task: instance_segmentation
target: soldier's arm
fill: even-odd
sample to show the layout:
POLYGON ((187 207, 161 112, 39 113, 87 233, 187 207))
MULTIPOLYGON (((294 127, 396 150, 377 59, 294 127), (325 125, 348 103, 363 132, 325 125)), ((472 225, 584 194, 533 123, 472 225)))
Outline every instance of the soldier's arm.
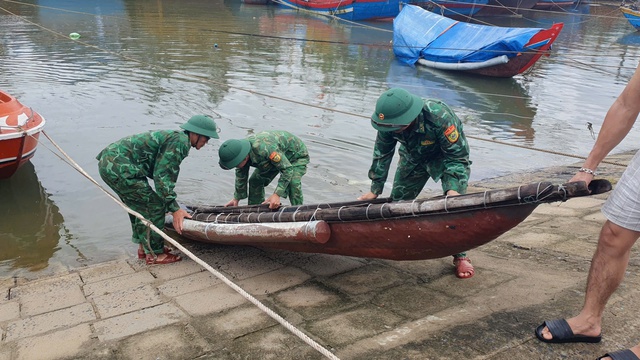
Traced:
POLYGON ((388 174, 392 159, 394 155, 397 141, 393 137, 391 133, 378 131, 374 147, 373 160, 367 176, 372 180, 371 188, 370 189, 373 194, 378 195, 382 193, 388 174))
POLYGON ((460 123, 456 118, 447 121, 443 123, 443 130, 440 134, 439 142, 443 156, 443 165, 444 169, 441 181, 443 192, 446 194, 448 190, 452 190, 463 195, 466 191, 470 172, 469 148, 460 123))
POLYGON ((243 167, 235 170, 235 186, 234 199, 239 200, 244 199, 248 197, 247 192, 248 194, 248 181, 250 166, 247 164, 243 167))
POLYGON ((167 210, 173 212, 178 211, 180 207, 176 200, 177 196, 174 190, 178 177, 181 163, 188 155, 190 149, 189 145, 180 141, 176 140, 167 141, 161 148, 155 162, 153 177, 155 188, 159 196, 165 200, 167 210))
POLYGON ((284 196, 289 185, 294 175, 293 168, 289 160, 284 153, 278 149, 272 151, 269 155, 269 159, 272 165, 276 167, 280 173, 277 186, 274 193, 280 197, 284 196))

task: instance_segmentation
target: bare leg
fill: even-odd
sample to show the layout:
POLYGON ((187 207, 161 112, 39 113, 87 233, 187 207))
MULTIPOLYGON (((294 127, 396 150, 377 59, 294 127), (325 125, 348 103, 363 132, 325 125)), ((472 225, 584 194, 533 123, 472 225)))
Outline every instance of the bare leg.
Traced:
MULTIPOLYGON (((632 231, 621 227, 609 221, 602 226, 596 251, 593 257, 588 277, 584 305, 579 315, 566 320, 575 335, 600 336, 602 315, 607 301, 620 284, 622 280, 629 261, 631 247, 640 236, 640 232, 632 231)), ((552 336, 546 327, 542 332, 544 338, 550 340, 552 336)))

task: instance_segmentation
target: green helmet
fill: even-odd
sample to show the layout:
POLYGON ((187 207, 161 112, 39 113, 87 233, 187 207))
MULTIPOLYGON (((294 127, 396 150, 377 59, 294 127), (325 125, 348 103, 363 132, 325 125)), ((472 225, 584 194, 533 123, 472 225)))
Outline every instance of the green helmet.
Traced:
POLYGON ((179 127, 190 132, 211 138, 218 139, 217 126, 213 119, 206 115, 195 115, 186 122, 179 127))
POLYGON ((401 88, 392 88, 382 94, 377 101, 375 111, 371 117, 372 126, 376 129, 384 132, 397 130, 402 127, 408 125, 419 115, 423 108, 423 101, 420 97, 416 96, 401 88))
POLYGON ((219 164, 222 169, 228 170, 234 168, 240 164, 246 157, 249 154, 251 147, 249 140, 245 139, 231 139, 226 141, 220 146, 219 151, 219 164))

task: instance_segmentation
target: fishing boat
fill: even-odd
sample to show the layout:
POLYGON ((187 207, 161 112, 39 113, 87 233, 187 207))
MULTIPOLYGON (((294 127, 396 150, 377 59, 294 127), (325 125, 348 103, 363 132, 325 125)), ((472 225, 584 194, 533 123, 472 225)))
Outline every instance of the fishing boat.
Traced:
POLYGON ((45 119, 36 112, 20 103, 16 98, 3 91, 0 91, 0 179, 8 178, 15 173, 17 169, 32 158, 36 150, 40 133, 43 129, 45 124, 45 119))
POLYGON ((640 12, 636 5, 632 5, 630 6, 621 6, 620 9, 624 16, 629 22, 636 30, 640 30, 640 12))
POLYGON ((393 18, 400 12, 400 0, 272 0, 273 2, 287 7, 327 16, 353 21, 374 20, 379 20, 393 18))
MULTIPOLYGON (((495 239, 527 218, 538 205, 549 202, 564 201, 574 197, 603 193, 611 189, 611 184, 605 180, 593 180, 588 187, 582 182, 554 185, 550 182, 533 183, 513 188, 494 190, 451 197, 442 196, 433 198, 410 201, 392 201, 388 198, 362 201, 293 206, 284 206, 274 211, 268 209, 267 205, 230 207, 214 206, 190 206, 192 219, 184 219, 182 236, 188 239, 214 244, 245 245, 298 252, 317 253, 397 260, 420 260, 444 257, 473 249, 495 239)), ((165 224, 167 229, 171 229, 173 219, 168 215, 165 224)))
POLYGON ((546 54, 564 26, 560 22, 547 29, 537 28, 520 28, 483 25, 457 21, 425 10, 414 5, 406 5, 393 22, 393 50, 396 57, 402 62, 412 65, 417 64, 438 69, 473 73, 487 76, 502 77, 511 77, 524 72, 536 63, 542 55, 546 54))
POLYGON ((458 18, 468 18, 478 13, 488 4, 489 0, 413 0, 408 3, 417 6, 418 6, 424 9, 444 16, 458 18))

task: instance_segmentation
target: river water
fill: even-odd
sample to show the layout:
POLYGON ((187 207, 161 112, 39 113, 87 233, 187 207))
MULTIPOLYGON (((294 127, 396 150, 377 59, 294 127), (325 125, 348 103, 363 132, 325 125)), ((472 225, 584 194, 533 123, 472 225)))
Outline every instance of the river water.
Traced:
MULTIPOLYGON (((509 79, 484 78, 404 66, 395 60, 391 48, 392 22, 348 23, 300 13, 275 6, 248 5, 236 0, 70 0, 14 1, 0 0, 0 87, 47 118, 46 132, 53 142, 43 136, 34 159, 9 180, 0 180, 0 276, 30 276, 134 255, 127 214, 86 177, 73 169, 54 144, 101 184, 94 156, 109 143, 130 134, 158 129, 175 129, 193 114, 212 114, 221 129, 221 138, 198 151, 194 149, 183 163, 176 190, 181 202, 189 204, 223 204, 233 197, 233 173, 217 167, 217 149, 222 141, 269 129, 283 129, 299 135, 307 144, 313 161, 303 181, 306 203, 352 200, 370 187, 367 175, 375 132, 368 120, 379 93, 398 85, 422 96, 440 98, 449 104, 463 120, 472 150, 472 181, 578 161, 562 154, 586 156, 595 139, 586 124, 591 122, 596 135, 606 111, 630 77, 640 57, 640 37, 614 5, 589 4, 561 11, 531 11, 520 17, 483 18, 484 22, 505 26, 546 27, 558 21, 565 24, 550 56, 542 58, 529 73, 509 79), (73 31, 81 35, 77 42, 68 37, 73 31), (530 150, 523 146, 560 154, 530 150)), ((616 149, 616 153, 637 148, 640 135, 636 130, 616 149)), ((435 191, 440 185, 431 183, 425 191, 435 191)))

